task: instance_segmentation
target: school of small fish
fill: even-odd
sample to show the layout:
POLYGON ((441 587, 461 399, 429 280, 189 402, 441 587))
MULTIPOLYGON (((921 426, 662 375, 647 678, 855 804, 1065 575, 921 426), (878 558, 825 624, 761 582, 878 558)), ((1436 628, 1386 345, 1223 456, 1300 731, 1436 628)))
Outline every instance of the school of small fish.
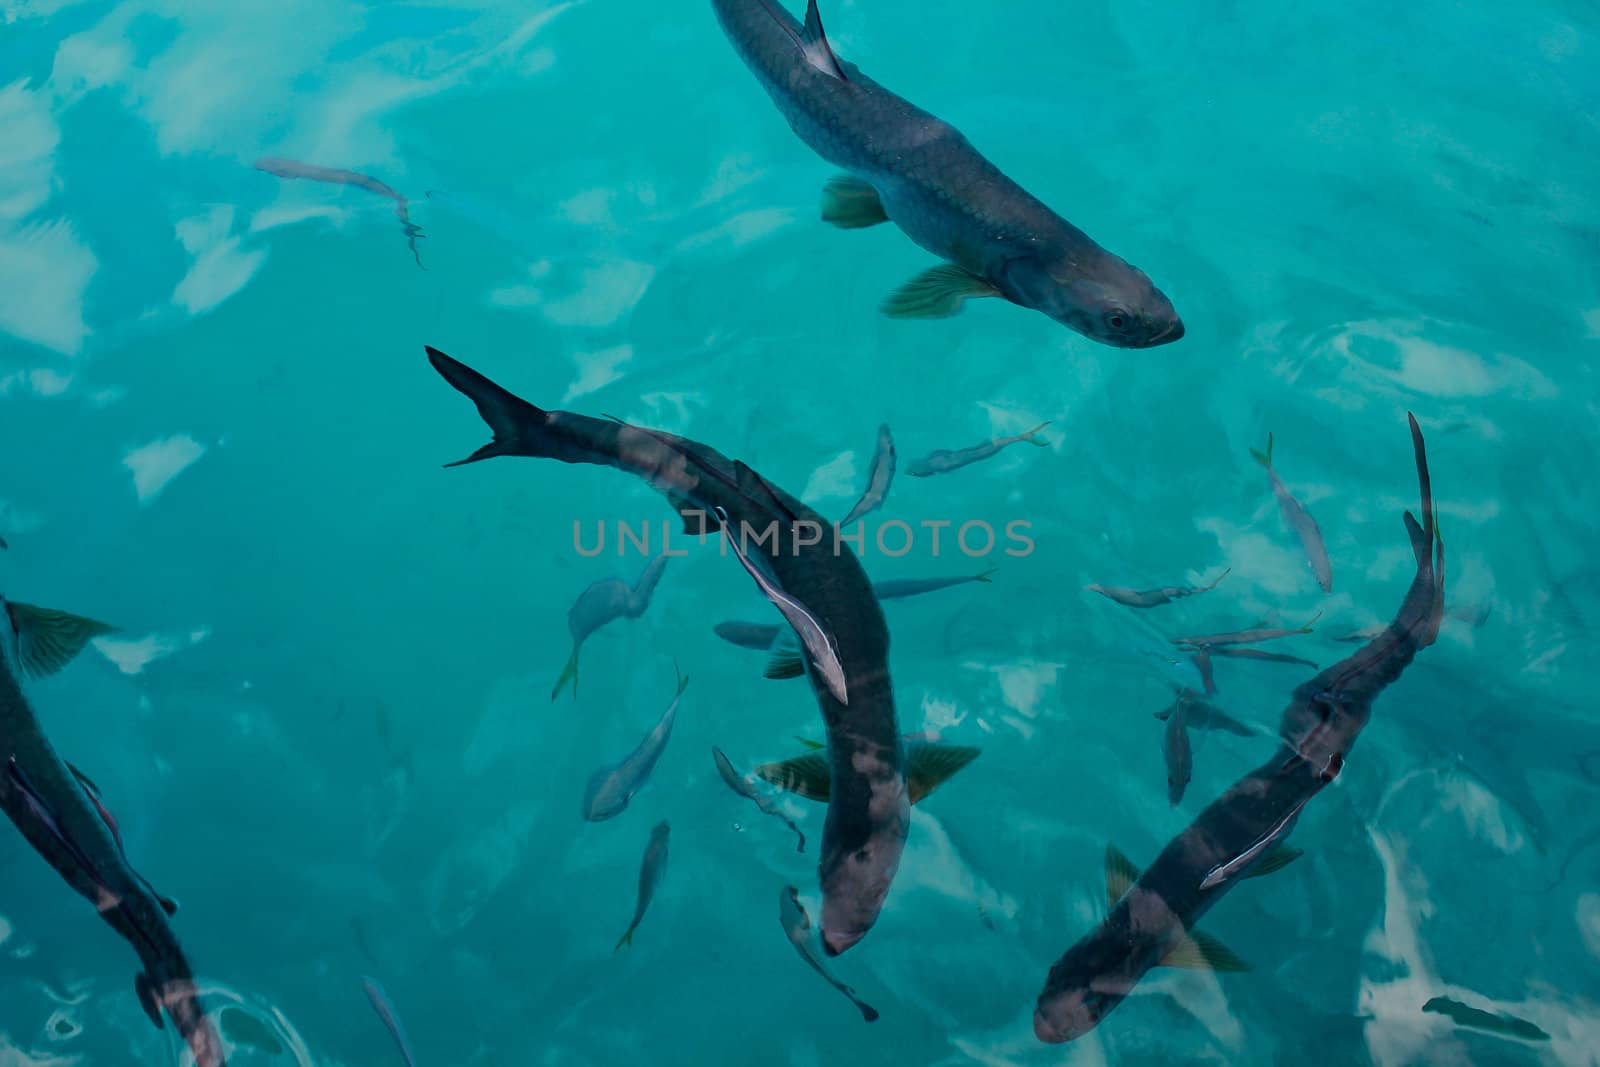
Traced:
MULTIPOLYGON (((816 852, 821 923, 814 926, 796 885, 777 886, 781 929, 801 960, 870 1023, 880 1014, 831 972, 826 961, 862 942, 887 906, 912 825, 910 811, 980 756, 978 747, 900 733, 888 665, 889 632, 881 602, 988 584, 994 571, 872 581, 840 532, 887 506, 897 469, 913 479, 955 473, 1023 442, 1047 449, 1043 424, 964 447, 932 450, 900 466, 891 428, 880 425, 861 497, 837 523, 709 444, 609 418, 539 407, 431 346, 426 357, 445 382, 473 402, 492 439, 453 467, 508 456, 616 469, 657 489, 689 530, 720 537, 757 593, 778 612, 766 621, 721 621, 713 631, 730 644, 768 655, 767 678, 807 679, 818 708, 821 740, 804 740, 799 754, 744 766, 715 746, 710 767, 728 790, 795 834, 797 854, 807 852, 805 800, 827 806, 816 852)), ((1246 963, 1195 925, 1237 883, 1275 871, 1303 854, 1287 843, 1307 802, 1338 775, 1378 696, 1436 636, 1444 616, 1445 557, 1420 425, 1409 421, 1420 499, 1404 517, 1416 570, 1392 621, 1341 637, 1362 646, 1293 689, 1277 731, 1235 718, 1216 703, 1215 658, 1318 668, 1305 656, 1256 647, 1311 635, 1320 612, 1305 620, 1236 619, 1217 631, 1168 636, 1174 654, 1194 667, 1195 686, 1173 684, 1173 701, 1156 716, 1169 806, 1205 789, 1206 805, 1145 870, 1107 844, 1104 918, 1068 948, 1044 978, 1032 1020, 1039 1041, 1066 1042, 1090 1032, 1158 965, 1241 972, 1246 963), (1198 738, 1216 733, 1274 748, 1261 766, 1216 794, 1198 738)), ((891 294, 882 307, 890 318, 943 318, 974 298, 1000 298, 1113 348, 1146 348, 1180 341, 1186 330, 1171 301, 1142 271, 1106 250, 1007 177, 953 128, 883 88, 834 53, 813 0, 800 21, 771 0, 711 0, 726 36, 799 138, 843 173, 825 184, 821 220, 845 230, 891 223, 939 261, 891 294)), ((224 1047, 172 927, 177 907, 134 870, 106 797, 47 741, 23 683, 59 670, 108 626, 83 617, 0 599, 0 726, 5 746, 0 806, 30 844, 139 955, 136 998, 157 1027, 171 1019, 198 1067, 224 1067, 224 1047)), ((582 818, 642 849, 632 914, 612 951, 672 933, 644 922, 668 875, 670 824, 662 817, 645 837, 635 808, 655 806, 646 788, 669 745, 689 679, 680 673, 665 705, 634 749, 593 770, 578 806, 582 818)), ((648 613, 669 561, 655 555, 636 576, 599 576, 574 597, 566 615, 572 646, 550 694, 578 693, 580 650, 601 628, 648 613)), ((1270 433, 1264 450, 1250 452, 1317 588, 1331 593, 1334 563, 1318 523, 1278 472, 1270 433)), ((1179 584, 1087 584, 1102 610, 1152 612, 1180 601, 1214 604, 1233 565, 1218 559, 1179 584)), ((373 176, 271 156, 254 165, 272 176, 359 188, 392 201, 413 255, 420 236, 404 196, 373 176)), ((1528 1043, 1548 1038, 1534 1025, 1438 996, 1418 1010, 1528 1043)), ((376 978, 362 979, 365 995, 408 1067, 418 1062, 397 1010, 376 978)), ((631 710, 609 709, 610 719, 632 722, 631 710)), ((679 834, 709 833, 679 820, 679 834)), ((1148 773, 1155 788, 1154 730, 1148 773)))

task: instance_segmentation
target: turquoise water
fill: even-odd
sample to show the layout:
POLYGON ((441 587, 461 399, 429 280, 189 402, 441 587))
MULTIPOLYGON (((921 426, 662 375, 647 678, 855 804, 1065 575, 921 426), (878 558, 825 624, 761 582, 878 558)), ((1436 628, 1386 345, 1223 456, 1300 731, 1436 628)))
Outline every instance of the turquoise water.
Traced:
MULTIPOLYGON (((0 593, 113 621, 122 631, 30 693, 55 745, 99 782, 138 869, 183 905, 174 925, 214 998, 275 1022, 277 1037, 236 1048, 235 1064, 400 1062, 360 988, 366 974, 387 986, 423 1064, 1600 1063, 1600 715, 1594 702, 1600 302, 1600 16, 1587 4, 1417 4, 833 2, 823 12, 839 54, 966 132, 1000 167, 1159 283, 1185 318, 1184 340, 1144 352, 1109 349, 996 300, 938 322, 883 319, 881 297, 932 261, 891 227, 844 233, 815 220, 827 167, 792 135, 701 3, 387 3, 0 3, 0 584, 0 593), (984 753, 916 812, 889 904, 867 940, 829 965, 883 1014, 871 1027, 799 960, 778 926, 778 888, 796 884, 815 922, 821 806, 786 798, 809 849, 721 785, 708 752, 717 744, 741 767, 794 754, 821 726, 805 683, 763 680, 760 656, 715 638, 718 619, 776 619, 737 566, 708 546, 670 563, 648 612, 587 642, 576 696, 548 697, 570 648, 565 610, 591 581, 640 573, 645 556, 577 553, 573 528, 671 518, 647 486, 614 472, 518 459, 442 471, 484 441, 482 423, 424 362, 429 342, 538 403, 660 427, 740 457, 829 516, 843 516, 864 482, 878 423, 892 426, 902 460, 1050 422, 1048 450, 1019 447, 947 477, 899 480, 870 522, 1030 523, 1031 554, 975 559, 919 533, 909 554, 862 553, 874 579, 998 572, 986 583, 886 605, 900 724, 984 753), (1233 891, 1202 923, 1254 967, 1242 975, 1159 970, 1091 1035, 1064 1047, 1038 1044, 1029 1020, 1047 969, 1103 914, 1105 845, 1145 863, 1212 798, 1266 755, 1270 741, 1199 732, 1189 793, 1169 807, 1157 712, 1191 675, 1167 637, 1321 616, 1314 632, 1269 646, 1328 665, 1355 647, 1332 639, 1393 615, 1411 573, 1401 511, 1415 502, 1405 411, 1426 430, 1451 570, 1450 612, 1439 641, 1385 694, 1338 781, 1308 806, 1293 836, 1303 860, 1233 891), (634 745, 672 698, 674 661, 692 678, 673 737, 647 789, 611 822, 579 818, 587 776, 634 745), (1322 523, 1334 592, 1319 591, 1249 452, 1273 432, 1278 473, 1322 523), (419 271, 389 201, 359 188, 279 179, 251 167, 263 155, 357 169, 401 191, 423 233, 419 271), (671 821, 671 864, 631 949, 616 954, 652 825, 671 821), (1420 1006, 1437 995, 1533 1022, 1548 1041, 1467 1030, 1420 1006), (1216 591, 1142 613, 1081 588, 1199 583, 1232 566, 1216 591)), ((178 1063, 132 995, 133 955, 7 826, 0 835, 0 1064, 178 1063)), ((1218 704, 1270 731, 1303 667, 1220 660, 1218 704)))

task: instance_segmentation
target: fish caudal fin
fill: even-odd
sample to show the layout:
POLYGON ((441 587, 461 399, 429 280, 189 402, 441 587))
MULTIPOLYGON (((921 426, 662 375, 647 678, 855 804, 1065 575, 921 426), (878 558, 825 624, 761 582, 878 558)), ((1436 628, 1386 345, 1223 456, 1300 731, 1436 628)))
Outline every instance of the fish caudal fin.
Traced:
POLYGON ((1019 435, 1019 439, 1040 447, 1049 447, 1049 442, 1041 439, 1037 436, 1043 430, 1050 425, 1050 420, 1041 423, 1035 427, 1019 435))
POLYGON ((493 432, 493 440, 466 458, 446 465, 454 467, 501 456, 539 456, 549 454, 538 439, 549 421, 549 413, 521 399, 475 371, 431 346, 425 346, 430 363, 451 385, 474 402, 481 416, 493 432))
POLYGON ((97 621, 65 612, 13 601, 7 604, 12 626, 16 633, 19 664, 24 675, 36 678, 54 674, 62 669, 96 637, 114 632, 116 628, 97 621))
POLYGON ((689 677, 681 673, 677 664, 674 660, 674 668, 677 681, 675 696, 681 696, 685 690, 689 682, 689 677))
POLYGON ((938 787, 978 757, 982 749, 969 746, 946 745, 934 742, 917 742, 908 747, 906 763, 906 773, 909 801, 913 806, 933 793, 938 787))
POLYGON ((822 197, 821 220, 842 229, 868 228, 888 221, 888 217, 878 194, 872 185, 848 174, 832 177, 825 185, 822 197))
POLYGON ((779 762, 762 764, 754 768, 754 775, 784 790, 814 801, 827 802, 831 794, 831 770, 825 756, 819 752, 810 753, 779 762))
POLYGON ((797 648, 784 647, 771 652, 764 674, 767 679, 790 679, 800 677, 805 674, 805 666, 801 651, 797 648))
POLYGON ((626 947, 631 947, 633 937, 636 927, 631 925, 626 932, 621 936, 614 947, 613 952, 615 953, 626 947))
POLYGON ((816 1, 809 0, 801 38, 801 44, 807 59, 815 68, 826 74, 844 81, 848 80, 825 35, 816 1))
POLYGON ((973 576, 973 581, 977 582, 988 583, 992 583, 992 576, 1000 568, 991 568, 973 576))
POLYGON ((881 306, 882 313, 891 318, 946 318, 958 313, 965 299, 1000 296, 999 291, 986 280, 955 264, 942 264, 923 271, 890 295, 881 306))
POLYGON ((1255 449, 1250 449, 1250 455, 1263 467, 1269 471, 1272 471, 1273 436, 1270 431, 1268 437, 1267 447, 1264 453, 1255 449))
POLYGON ((553 688, 551 694, 551 700, 555 701, 570 679, 572 685, 573 693, 576 697, 577 686, 579 648, 575 646, 553 688))
POLYGON ((1158 965, 1179 968, 1220 972, 1242 972, 1251 969, 1248 965, 1218 940, 1199 931, 1192 930, 1178 936, 1158 965))

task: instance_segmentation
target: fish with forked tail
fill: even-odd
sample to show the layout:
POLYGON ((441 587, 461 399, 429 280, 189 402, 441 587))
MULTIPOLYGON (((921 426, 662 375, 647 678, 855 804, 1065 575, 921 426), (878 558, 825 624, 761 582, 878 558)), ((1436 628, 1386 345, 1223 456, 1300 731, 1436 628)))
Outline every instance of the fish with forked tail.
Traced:
POLYGON ((733 792, 752 801, 760 811, 780 820, 797 835, 797 851, 803 853, 805 848, 805 835, 793 821, 789 819, 772 799, 761 792, 749 776, 740 775, 722 750, 714 746, 712 750, 715 764, 720 777, 733 792))
POLYGON ((668 822, 664 819, 653 828, 641 862, 635 911, 628 927, 615 946, 614 952, 631 945, 633 936, 647 911, 666 868, 670 830, 668 822))
POLYGON ((629 755, 614 765, 601 768, 592 774, 586 786, 583 809, 584 818, 590 821, 602 821, 616 816, 625 810, 632 798, 645 784, 669 741, 683 693, 688 683, 688 678, 680 674, 673 699, 656 724, 629 755))
POLYGON ((446 381, 472 401, 493 432, 493 440, 453 466, 499 457, 520 456, 612 467, 637 476, 664 493, 691 532, 708 533, 714 516, 764 593, 778 592, 815 621, 838 663, 841 679, 827 679, 814 661, 808 674, 827 732, 832 788, 823 834, 818 874, 823 892, 822 940, 828 954, 838 954, 858 942, 876 922, 903 853, 909 826, 909 804, 888 665, 888 629, 864 570, 854 553, 817 535, 828 526, 819 514, 748 467, 700 443, 668 433, 562 411, 545 411, 519 398, 436 349, 426 349, 431 363, 446 381), (849 704, 834 695, 834 682, 842 680, 849 704), (760 531, 752 546, 741 543, 749 531, 760 531))
POLYGON ((1230 571, 1230 567, 1224 570, 1215 580, 1203 586, 1172 586, 1146 590, 1137 590, 1130 587, 1108 586, 1093 584, 1086 586, 1086 590, 1098 593, 1124 606, 1136 608, 1152 608, 1214 589, 1230 571))
POLYGON ((1050 971, 1036 1005, 1033 1030, 1042 1042, 1065 1042, 1086 1034, 1123 1000, 1153 966, 1170 965, 1235 970, 1243 966, 1235 955, 1194 928, 1211 907, 1244 879, 1287 861, 1281 849, 1307 802, 1336 777, 1380 695, 1437 636, 1444 598, 1444 558, 1421 429, 1412 417, 1410 427, 1420 493, 1420 523, 1409 511, 1404 517, 1416 563, 1415 574, 1392 623, 1380 637, 1296 688, 1279 724, 1280 745, 1267 761, 1243 777, 1200 813, 1142 873, 1113 848, 1108 850, 1106 869, 1110 911, 1103 921, 1064 953, 1050 971))
POLYGON ((937 450, 924 457, 913 461, 907 468, 906 474, 913 477, 926 477, 953 471, 991 457, 1013 444, 1025 441, 1039 447, 1048 447, 1048 443, 1037 436, 1049 423, 1045 422, 1023 433, 995 438, 977 445, 955 450, 937 450))
POLYGON ((351 170, 325 167, 280 157, 267 157, 255 161, 255 169, 286 179, 304 179, 361 188, 396 202, 395 212, 402 225, 404 235, 418 267, 422 267, 416 241, 426 236, 411 220, 406 198, 384 182, 365 174, 351 170))
POLYGON ((1309 565, 1320 588, 1325 592, 1332 592, 1331 565, 1320 528, 1309 512, 1289 491, 1277 474, 1272 464, 1273 450, 1273 436, 1269 431, 1266 451, 1262 452, 1252 449, 1250 454, 1268 473, 1272 490, 1283 519, 1300 541, 1309 565))
POLYGON ((663 573, 669 557, 664 553, 652 558, 632 585, 619 578, 602 579, 591 584, 575 600, 568 612, 568 625, 573 643, 571 654, 552 690, 551 699, 555 699, 570 680, 576 696, 579 655, 582 646, 589 636, 611 622, 621 618, 636 619, 642 616, 649 606, 654 591, 663 573))
POLYGON ((135 950, 143 967, 133 985, 145 1014, 160 1029, 163 1011, 172 1020, 198 1067, 226 1067, 222 1039, 201 1006, 194 974, 169 921, 177 905, 159 894, 130 866, 116 821, 93 783, 61 758, 45 736, 22 689, 22 679, 48 676, 63 668, 95 637, 112 631, 111 627, 82 617, 0 598, 0 775, 0 806, 33 848, 135 950))
POLYGON ((868 483, 860 497, 845 518, 840 521, 839 526, 846 527, 880 507, 886 498, 896 469, 896 451, 889 427, 885 424, 879 427, 875 453, 868 479, 868 483))
POLYGON ((919 246, 947 262, 924 271, 892 295, 881 308, 890 317, 938 318, 954 314, 968 298, 997 297, 1040 313, 1094 340, 1119 348, 1144 348, 1176 341, 1184 335, 1184 326, 1168 298, 1138 269, 1106 250, 1022 188, 976 150, 959 131, 875 83, 853 65, 839 60, 825 36, 816 0, 809 0, 803 25, 772 0, 713 0, 713 7, 728 38, 798 136, 821 157, 849 173, 829 181, 823 195, 822 219, 840 228, 857 229, 892 221, 919 246))

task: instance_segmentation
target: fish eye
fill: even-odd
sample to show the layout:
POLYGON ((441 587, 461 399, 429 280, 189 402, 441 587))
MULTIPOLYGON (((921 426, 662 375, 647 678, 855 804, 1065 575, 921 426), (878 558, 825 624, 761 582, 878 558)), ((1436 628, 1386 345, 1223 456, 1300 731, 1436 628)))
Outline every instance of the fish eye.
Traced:
POLYGON ((1111 330, 1122 331, 1128 324, 1129 318, 1128 313, 1121 309, 1113 309, 1105 314, 1105 323, 1111 330))

